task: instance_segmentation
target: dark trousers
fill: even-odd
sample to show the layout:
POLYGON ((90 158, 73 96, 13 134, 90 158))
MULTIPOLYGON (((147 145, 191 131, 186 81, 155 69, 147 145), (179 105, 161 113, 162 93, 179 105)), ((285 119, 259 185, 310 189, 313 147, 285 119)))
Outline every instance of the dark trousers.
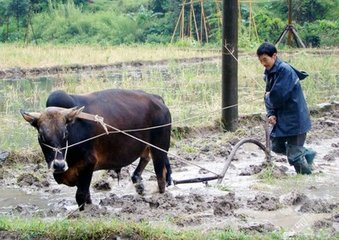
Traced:
POLYGON ((271 136, 272 147, 272 151, 279 154, 283 154, 286 155, 286 150, 287 150, 286 146, 289 145, 303 147, 304 144, 306 139, 306 133, 298 135, 285 137, 278 137, 272 138, 271 136))

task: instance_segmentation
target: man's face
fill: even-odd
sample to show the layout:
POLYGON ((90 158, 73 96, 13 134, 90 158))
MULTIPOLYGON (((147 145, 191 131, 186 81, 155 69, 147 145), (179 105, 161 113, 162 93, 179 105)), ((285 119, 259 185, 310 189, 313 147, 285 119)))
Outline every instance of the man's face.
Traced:
POLYGON ((269 55, 265 54, 261 55, 258 57, 260 62, 265 68, 265 69, 270 70, 273 66, 276 60, 277 56, 277 55, 278 54, 274 53, 271 58, 269 55))

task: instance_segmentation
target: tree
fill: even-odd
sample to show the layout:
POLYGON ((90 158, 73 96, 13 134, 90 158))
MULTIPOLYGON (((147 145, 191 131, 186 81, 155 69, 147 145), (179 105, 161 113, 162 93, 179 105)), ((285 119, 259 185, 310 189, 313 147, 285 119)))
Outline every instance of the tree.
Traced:
MULTIPOLYGON (((292 12, 293 20, 299 23, 312 22, 317 20, 326 19, 330 17, 328 14, 333 8, 338 10, 338 1, 328 0, 292 0, 292 12)), ((276 14, 283 19, 287 19, 287 15, 288 7, 287 1, 275 1, 277 2, 272 2, 270 10, 276 14)))
POLYGON ((30 1, 28 0, 12 0, 9 5, 8 7, 8 11, 10 14, 12 16, 16 18, 17 26, 17 31, 21 30, 20 29, 20 19, 22 22, 25 21, 27 16, 28 16, 30 5, 30 1))

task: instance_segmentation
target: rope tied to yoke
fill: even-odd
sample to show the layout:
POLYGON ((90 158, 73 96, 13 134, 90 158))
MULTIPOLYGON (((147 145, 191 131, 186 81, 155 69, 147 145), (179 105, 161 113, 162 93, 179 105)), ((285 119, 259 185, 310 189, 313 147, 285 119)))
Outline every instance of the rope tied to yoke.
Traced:
MULTIPOLYGON (((99 123, 102 127, 105 132, 97 135, 69 145, 68 144, 68 140, 65 147, 60 148, 56 148, 49 145, 43 143, 43 145, 50 148, 54 151, 60 152, 65 149, 67 153, 68 148, 70 148, 81 144, 95 139, 105 135, 116 133, 120 133, 130 137, 136 140, 165 153, 171 155, 180 161, 207 171, 219 177, 220 175, 210 170, 200 166, 194 163, 190 162, 179 156, 169 152, 161 148, 141 139, 134 136, 128 133, 129 132, 145 131, 168 126, 172 125, 172 123, 169 123, 161 125, 144 128, 136 129, 132 129, 122 130, 108 124, 104 122, 104 118, 101 116, 82 112, 77 115, 78 118, 87 120, 99 123), (108 128, 115 130, 113 131, 109 131, 108 128)), ((222 108, 223 109, 231 108, 236 106, 239 104, 235 104, 230 106, 222 108)))
POLYGON ((94 118, 95 121, 101 124, 101 125, 105 131, 108 136, 109 133, 107 127, 104 121, 104 118, 98 115, 95 115, 94 118))

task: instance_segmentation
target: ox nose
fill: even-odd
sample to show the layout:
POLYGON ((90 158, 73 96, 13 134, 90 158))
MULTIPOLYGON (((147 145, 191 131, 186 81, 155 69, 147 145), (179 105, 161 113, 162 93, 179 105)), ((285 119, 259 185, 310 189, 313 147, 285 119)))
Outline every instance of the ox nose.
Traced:
POLYGON ((59 173, 64 172, 68 169, 67 162, 64 160, 58 160, 56 159, 53 161, 52 168, 53 166, 53 170, 55 173, 59 173))

